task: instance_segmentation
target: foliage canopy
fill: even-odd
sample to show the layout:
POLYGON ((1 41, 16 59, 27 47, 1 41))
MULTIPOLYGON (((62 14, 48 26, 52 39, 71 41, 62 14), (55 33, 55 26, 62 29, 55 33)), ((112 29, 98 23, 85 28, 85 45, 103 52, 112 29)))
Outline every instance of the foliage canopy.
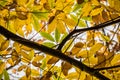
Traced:
POLYGON ((21 0, 0 0, 0 79, 9 80, 15 78, 22 80, 67 80, 65 79, 72 80, 99 80, 97 79, 106 80, 114 80, 112 79, 118 80, 120 77, 120 58, 119 60, 120 54, 120 24, 117 22, 120 22, 120 0, 21 0))

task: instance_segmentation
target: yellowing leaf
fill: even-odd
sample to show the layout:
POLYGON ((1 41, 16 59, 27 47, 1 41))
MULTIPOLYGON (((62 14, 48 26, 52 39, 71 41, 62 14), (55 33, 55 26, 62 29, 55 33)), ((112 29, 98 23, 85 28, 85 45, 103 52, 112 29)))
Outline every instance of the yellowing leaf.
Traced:
POLYGON ((79 52, 84 45, 82 42, 79 42, 75 44, 71 51, 73 55, 74 54, 75 54, 79 52))
POLYGON ((62 21, 58 20, 57 23, 57 28, 60 33, 65 33, 66 31, 64 23, 62 21))
POLYGON ((22 45, 21 49, 28 51, 32 50, 32 49, 26 46, 22 45))
POLYGON ((101 4, 97 1, 99 0, 91 0, 92 4, 96 6, 100 5, 101 4))
POLYGON ((53 57, 49 59, 47 63, 47 64, 51 64, 56 63, 59 59, 55 57, 53 57))
POLYGON ((9 40, 4 40, 6 41, 2 42, 1 46, 2 45, 0 48, 1 51, 5 50, 5 48, 6 50, 9 45, 9 40))
POLYGON ((16 0, 17 4, 20 5, 24 5, 29 1, 27 0, 21 0, 23 1, 19 0, 16 0))
POLYGON ((39 70, 33 69, 31 69, 31 75, 34 76, 40 76, 40 74, 39 70))
POLYGON ((28 59, 26 60, 31 60, 30 56, 26 53, 23 51, 20 52, 20 53, 23 57, 24 58, 28 59))
POLYGON ((114 65, 119 62, 120 58, 120 54, 119 53, 115 55, 111 62, 112 65, 114 65))
POLYGON ((34 61, 36 62, 42 60, 44 57, 44 55, 36 55, 33 60, 34 61))
POLYGON ((89 56, 94 54, 98 51, 100 50, 103 45, 102 43, 97 43, 91 47, 89 52, 89 56))
POLYGON ((79 75, 77 72, 72 72, 67 75, 67 79, 70 79, 68 80, 73 79, 78 79, 79 75))
POLYGON ((83 50, 79 52, 76 56, 78 58, 87 58, 88 56, 88 51, 87 50, 83 50))
POLYGON ((27 67, 26 65, 21 65, 23 66, 19 66, 18 71, 21 71, 27 67))
POLYGON ((61 66, 63 74, 66 76, 68 75, 68 70, 72 68, 72 65, 71 64, 66 62, 62 62, 62 68, 61 66))
POLYGON ((92 3, 88 2, 83 6, 82 11, 83 15, 81 16, 88 16, 91 10, 92 10, 91 4, 92 3))
POLYGON ((13 58, 9 58, 7 61, 12 67, 14 64, 13 60, 11 59, 13 58))
POLYGON ((17 53, 19 53, 21 49, 20 48, 20 44, 16 42, 14 42, 13 46, 14 46, 17 53))
POLYGON ((66 17, 68 18, 64 19, 64 21, 68 26, 69 28, 73 28, 76 24, 76 23, 72 18, 66 17))
POLYGON ((33 61, 32 64, 36 67, 40 67, 42 65, 40 64, 42 63, 33 61))
POLYGON ((28 80, 26 76, 24 76, 19 79, 20 80, 28 80))
POLYGON ((26 71, 26 75, 28 78, 31 74, 31 69, 28 67, 27 67, 26 71))
POLYGON ((0 62, 0 74, 2 74, 5 68, 5 63, 4 62, 0 62))
POLYGON ((32 50, 29 52, 29 56, 31 60, 33 59, 34 55, 34 50, 32 50))
POLYGON ((49 24, 48 25, 48 31, 47 29, 48 33, 50 33, 55 30, 57 24, 57 20, 55 19, 49 24))
POLYGON ((45 75, 40 78, 40 80, 50 80, 51 75, 52 77, 52 72, 50 71, 48 71, 45 75))
POLYGON ((104 8, 97 8, 93 10, 92 10, 90 14, 92 16, 98 15, 98 14, 102 13, 103 9, 104 8))

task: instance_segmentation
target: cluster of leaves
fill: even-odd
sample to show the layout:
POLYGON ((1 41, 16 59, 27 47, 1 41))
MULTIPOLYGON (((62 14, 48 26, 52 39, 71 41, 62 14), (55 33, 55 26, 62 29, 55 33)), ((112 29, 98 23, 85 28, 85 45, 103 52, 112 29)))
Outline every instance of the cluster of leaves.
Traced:
MULTIPOLYGON (((0 25, 4 26, 7 29, 15 34, 44 45, 51 48, 56 49, 67 35, 74 30, 89 27, 88 25, 92 26, 97 25, 115 18, 119 16, 120 16, 120 1, 118 0, 21 0, 23 1, 17 0, 0 0, 0 25)), ((8 80, 10 79, 9 75, 10 73, 6 70, 11 70, 13 74, 18 75, 18 77, 20 72, 24 73, 26 74, 21 77, 20 76, 20 80, 40 80, 63 80, 67 79, 71 80, 75 79, 82 80, 90 80, 94 79, 96 80, 96 78, 81 70, 80 70, 74 66, 67 62, 61 60, 57 58, 43 53, 35 50, 26 46, 10 40, 1 35, 0 36, 0 79, 4 78, 4 80, 8 80)), ((120 65, 119 59, 120 55, 119 53, 120 43, 120 30, 119 25, 116 24, 108 28, 106 28, 98 30, 93 30, 89 31, 79 34, 73 35, 67 40, 65 44, 60 51, 69 56, 80 61, 88 66, 99 70, 100 68, 113 66, 120 65)), ((114 68, 116 69, 102 70, 100 71, 101 73, 111 79, 116 78, 114 79, 119 79, 119 76, 120 72, 119 68, 114 68), (110 74, 113 73, 115 74, 110 74)))

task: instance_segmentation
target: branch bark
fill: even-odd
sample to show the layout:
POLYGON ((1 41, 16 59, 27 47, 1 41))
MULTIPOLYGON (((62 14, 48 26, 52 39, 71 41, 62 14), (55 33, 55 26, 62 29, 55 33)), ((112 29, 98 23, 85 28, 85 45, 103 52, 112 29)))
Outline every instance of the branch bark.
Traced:
POLYGON ((66 61, 71 64, 77 67, 83 71, 84 71, 90 74, 91 75, 95 76, 96 77, 101 80, 110 80, 110 79, 106 77, 94 69, 87 66, 81 62, 70 57, 62 53, 61 51, 50 48, 40 44, 34 42, 21 37, 9 31, 2 26, 0 26, 0 34, 4 35, 5 37, 12 40, 20 43, 34 49, 39 50, 45 53, 59 58, 65 61, 66 61))
POLYGON ((120 16, 116 18, 103 23, 98 25, 96 25, 92 27, 85 28, 81 29, 77 29, 73 30, 70 34, 66 36, 60 44, 58 48, 56 49, 61 50, 64 45, 70 38, 70 37, 76 33, 82 33, 87 31, 100 29, 108 26, 116 23, 120 22, 120 16))

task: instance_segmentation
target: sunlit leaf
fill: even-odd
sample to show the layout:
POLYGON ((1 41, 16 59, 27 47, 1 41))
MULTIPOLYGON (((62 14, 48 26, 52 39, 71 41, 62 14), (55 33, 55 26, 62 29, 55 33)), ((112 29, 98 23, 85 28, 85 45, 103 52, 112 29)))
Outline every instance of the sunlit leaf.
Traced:
POLYGON ((42 44, 46 46, 51 48, 55 46, 55 44, 51 42, 43 42, 42 44))
POLYGON ((84 45, 82 42, 79 42, 75 44, 71 51, 73 55, 74 54, 75 54, 79 52, 84 45))
POLYGON ((67 75, 67 79, 78 79, 79 75, 77 72, 73 72, 69 73, 69 75, 67 75))
POLYGON ((34 61, 36 62, 42 60, 44 57, 44 55, 36 55, 33 60, 34 61))
POLYGON ((34 76, 39 76, 40 74, 39 70, 33 69, 31 69, 31 75, 34 76))
POLYGON ((41 36, 51 41, 54 41, 54 39, 51 34, 44 32, 40 32, 41 36))
POLYGON ((25 65, 21 65, 18 69, 18 71, 23 71, 21 70, 26 69, 27 66, 25 65))
POLYGON ((33 22, 33 26, 36 31, 39 31, 40 29, 40 25, 38 21, 38 18, 34 15, 32 16, 33 22))
POLYGON ((0 62, 0 74, 2 74, 5 68, 5 63, 4 62, 0 62))
POLYGON ((26 75, 28 78, 31 74, 31 69, 28 67, 27 67, 26 71, 26 75))
POLYGON ((57 27, 56 27, 60 33, 65 33, 66 31, 65 26, 63 22, 59 20, 58 22, 57 20, 57 27))
POLYGON ((87 50, 83 50, 79 52, 76 56, 78 58, 87 58, 88 56, 88 51, 87 50))
POLYGON ((28 53, 31 60, 32 60, 34 56, 34 52, 35 54, 34 50, 32 50, 28 53))
POLYGON ((9 45, 9 40, 6 40, 0 44, 2 45, 0 48, 1 51, 5 50, 9 45))
POLYGON ((14 64, 13 60, 11 59, 13 58, 9 58, 7 61, 12 67, 14 64))
POLYGON ((56 42, 59 42, 60 37, 60 33, 56 27, 55 34, 55 38, 56 42))
POLYGON ((89 52, 89 56, 94 54, 99 50, 100 50, 103 45, 102 43, 97 43, 91 47, 89 52))
POLYGON ((96 8, 92 10, 90 14, 92 16, 94 16, 100 14, 103 10, 103 8, 96 8))
POLYGON ((114 65, 119 62, 120 58, 120 54, 119 53, 115 55, 111 62, 112 65, 114 65))

